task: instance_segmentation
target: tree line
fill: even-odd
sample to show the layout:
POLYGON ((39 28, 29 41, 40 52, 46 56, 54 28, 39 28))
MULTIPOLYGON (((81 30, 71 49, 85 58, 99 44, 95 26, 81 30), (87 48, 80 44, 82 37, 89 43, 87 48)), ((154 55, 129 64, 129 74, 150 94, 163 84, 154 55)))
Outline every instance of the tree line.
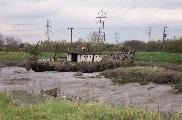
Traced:
MULTIPOLYGON (((27 52, 32 53, 32 54, 36 52, 36 45, 39 52, 56 52, 54 51, 61 52, 65 52, 63 53, 72 52, 80 52, 82 47, 85 47, 87 52, 101 52, 106 51, 104 52, 115 51, 127 51, 126 47, 127 48, 131 48, 139 52, 158 52, 162 51, 162 48, 163 42, 159 40, 157 41, 151 41, 145 42, 138 40, 136 40, 126 41, 117 45, 115 44, 111 44, 107 43, 97 42, 95 37, 90 36, 90 41, 88 42, 86 42, 80 39, 76 42, 72 43, 68 43, 65 41, 46 41, 40 42, 37 46, 36 42, 35 44, 24 43, 20 41, 22 40, 15 39, 14 37, 6 37, 0 34, 0 51, 15 52, 19 52, 19 51, 23 52, 27 52), (94 38, 94 40, 91 39, 94 38)), ((182 53, 182 38, 175 40, 167 40, 164 42, 165 48, 165 52, 171 52, 178 53, 182 53)))
POLYGON ((15 39, 14 37, 6 37, 0 34, 0 51, 12 51, 10 50, 15 51, 19 50, 18 49, 18 45, 20 44, 20 41, 15 39))
MULTIPOLYGON (((137 51, 146 52, 158 52, 163 51, 163 41, 160 40, 156 41, 151 41, 145 42, 137 40, 132 40, 130 41, 126 41, 122 44, 125 46, 130 47, 137 51)), ((164 41, 164 52, 182 53, 182 37, 176 40, 168 40, 164 41)))

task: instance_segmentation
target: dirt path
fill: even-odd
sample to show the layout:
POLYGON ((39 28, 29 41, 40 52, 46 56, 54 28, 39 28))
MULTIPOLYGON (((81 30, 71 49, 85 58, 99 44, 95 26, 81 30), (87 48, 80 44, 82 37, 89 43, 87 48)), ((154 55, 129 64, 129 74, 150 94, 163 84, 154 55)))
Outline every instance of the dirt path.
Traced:
POLYGON ((110 80, 103 77, 98 77, 99 73, 94 73, 84 74, 80 77, 74 77, 75 73, 71 72, 62 73, 54 72, 50 72, 36 73, 32 71, 27 72, 24 68, 14 67, 7 68, 0 68, 0 91, 23 90, 27 91, 34 94, 39 94, 43 91, 48 91, 57 88, 61 92, 58 94, 58 98, 64 98, 73 101, 78 101, 82 100, 95 101, 103 102, 115 105, 136 106, 147 108, 153 110, 159 110, 163 112, 180 112, 182 109, 182 94, 174 94, 173 92, 174 88, 169 85, 162 85, 152 84, 142 86, 137 83, 132 83, 121 85, 114 85, 110 80))

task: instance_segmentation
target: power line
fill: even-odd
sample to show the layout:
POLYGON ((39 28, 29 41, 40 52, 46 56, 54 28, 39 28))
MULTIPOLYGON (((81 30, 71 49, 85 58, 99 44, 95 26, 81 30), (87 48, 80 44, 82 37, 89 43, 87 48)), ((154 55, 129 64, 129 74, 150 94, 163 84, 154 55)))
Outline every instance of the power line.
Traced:
POLYGON ((23 30, 2 30, 5 31, 18 31, 16 32, 21 31, 19 32, 24 31, 35 31, 33 30, 25 30, 21 29, 23 30))
POLYGON ((2 30, 5 31, 22 31, 26 32, 33 31, 44 31, 40 29, 41 30, 34 30, 22 29, 8 29, 6 30, 2 30))
MULTIPOLYGON (((78 30, 87 29, 89 30, 90 29, 96 30, 97 29, 98 31, 98 28, 84 28, 80 27, 82 28, 76 27, 73 28, 78 30)), ((113 27, 104 27, 104 29, 123 29, 121 27, 117 27, 111 26, 113 27)), ((67 28, 66 27, 66 29, 67 29, 67 28)))
POLYGON ((39 26, 44 24, 13 24, 11 25, 22 26, 39 26))
MULTIPOLYGON (((22 28, 18 29, 16 28, 14 29, 2 29, 2 26, 1 27, 1 31, 11 31, 20 32, 24 31, 22 32, 31 31, 43 31, 43 29, 30 29, 32 30, 28 29, 20 29, 22 28)), ((13 28, 10 26, 34 26, 43 25, 41 24, 32 24, 18 23, 14 24, 4 23, 0 23, 0 25, 7 25, 11 28, 13 28)))
MULTIPOLYGON (((119 24, 117 23, 119 22, 112 18, 117 18, 118 19, 119 18, 120 19, 122 15, 123 17, 123 14, 126 14, 130 12, 129 10, 138 8, 139 6, 146 7, 148 6, 149 0, 144 0, 140 1, 142 0, 139 1, 135 0, 138 2, 132 1, 134 2, 130 2, 128 1, 130 0, 127 1, 129 5, 130 4, 130 6, 129 6, 126 8, 126 5, 124 6, 123 4, 123 8, 124 7, 127 9, 124 9, 124 11, 120 12, 118 12, 119 9, 115 11, 117 11, 119 15, 115 15, 113 16, 112 14, 111 19, 109 19, 110 22, 108 23, 113 24, 114 22, 115 25, 114 26, 112 25, 115 29, 120 29, 123 27, 119 24), (119 27, 121 28, 118 28, 119 27)), ((122 8, 121 6, 120 8, 122 8)))
POLYGON ((4 25, 17 26, 39 26, 44 24, 30 24, 18 23, 14 24, 4 23, 0 23, 0 24, 4 25))
POLYGON ((99 29, 97 28, 84 28, 74 27, 74 29, 99 29))
MULTIPOLYGON (((150 1, 148 0, 144 0, 140 2, 139 1, 135 2, 136 0, 135 1, 133 0, 133 2, 132 2, 128 0, 129 1, 127 1, 130 6, 126 7, 126 5, 122 7, 125 7, 126 9, 124 11, 120 12, 119 13, 117 9, 116 12, 119 14, 113 15, 111 14, 112 22, 113 24, 114 22, 116 26, 120 26, 121 27, 120 23, 119 25, 118 22, 115 22, 117 21, 112 18, 117 18, 118 19, 119 18, 120 19, 122 15, 127 13, 128 14, 132 8, 133 9, 134 9, 142 5, 144 5, 146 3, 150 1), (139 4, 136 4, 137 3, 139 4)), ((115 11, 111 12, 113 13, 115 11)), ((122 8, 121 6, 120 8, 122 8)), ((109 20, 111 20, 110 18, 109 20)), ((149 6, 146 4, 148 6, 145 7, 149 6)))

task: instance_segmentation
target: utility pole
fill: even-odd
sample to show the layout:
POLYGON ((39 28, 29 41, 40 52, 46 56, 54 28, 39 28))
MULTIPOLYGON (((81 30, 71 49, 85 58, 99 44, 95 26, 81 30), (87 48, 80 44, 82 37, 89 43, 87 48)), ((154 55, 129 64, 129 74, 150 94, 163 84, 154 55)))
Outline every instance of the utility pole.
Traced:
POLYGON ((148 35, 149 39, 150 41, 151 39, 151 37, 152 27, 149 27, 148 35))
POLYGON ((46 32, 47 40, 50 41, 50 31, 51 33, 50 28, 53 26, 50 25, 50 21, 51 20, 47 19, 46 24, 46 32))
POLYGON ((73 43, 73 38, 72 40, 73 36, 73 29, 75 28, 68 28, 71 32, 71 43, 73 43))
POLYGON ((165 43, 164 43, 167 37, 167 33, 166 32, 167 26, 165 26, 163 32, 163 44, 162 48, 164 52, 165 48, 165 43))
POLYGON ((105 21, 103 20, 107 18, 106 15, 107 13, 102 10, 98 13, 98 17, 95 17, 100 20, 97 22, 99 25, 99 40, 98 41, 100 42, 101 37, 102 39, 101 34, 103 35, 104 43, 106 39, 105 38, 105 34, 104 30, 105 26, 105 21))
POLYGON ((117 46, 119 43, 119 37, 120 39, 119 34, 120 33, 116 32, 115 31, 113 39, 114 38, 116 40, 117 46))
POLYGON ((174 36, 174 42, 176 40, 176 36, 174 36))

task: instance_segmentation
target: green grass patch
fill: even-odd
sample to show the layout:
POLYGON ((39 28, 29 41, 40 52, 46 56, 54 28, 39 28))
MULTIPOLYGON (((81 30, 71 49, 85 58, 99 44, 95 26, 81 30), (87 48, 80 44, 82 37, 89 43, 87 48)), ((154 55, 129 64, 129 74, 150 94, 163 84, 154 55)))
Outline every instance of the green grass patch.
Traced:
POLYGON ((0 61, 3 61, 1 62, 6 61, 23 61, 28 60, 26 59, 31 56, 30 55, 29 53, 21 52, 0 52, 0 61))
POLYGON ((159 115, 157 112, 153 112, 141 110, 136 108, 113 107, 99 103, 73 103, 57 101, 48 102, 31 105, 21 105, 21 106, 16 104, 13 99, 10 99, 7 95, 0 93, 0 119, 3 120, 160 120, 180 120, 181 116, 181 114, 177 114, 169 117, 164 117, 163 115, 159 115))
MULTIPOLYGON (((0 60, 1 62, 14 61, 21 61, 19 62, 24 61, 25 61, 32 56, 28 53, 22 52, 0 52, 0 60)), ((43 58, 48 58, 52 57, 53 58, 55 54, 53 53, 39 53, 41 54, 37 56, 43 58)), ((65 53, 57 53, 57 57, 65 57, 68 55, 65 53)))
POLYGON ((108 78, 111 78, 114 83, 122 84, 124 83, 135 82, 139 83, 143 85, 150 83, 150 82, 160 84, 175 84, 177 89, 181 92, 182 90, 181 81, 182 83, 182 74, 179 72, 168 70, 162 68, 156 67, 130 67, 124 68, 126 67, 122 67, 117 69, 111 70, 106 70, 101 74, 108 78))
POLYGON ((136 55, 136 60, 139 61, 155 62, 182 62, 182 54, 173 53, 157 52, 138 52, 136 55))

